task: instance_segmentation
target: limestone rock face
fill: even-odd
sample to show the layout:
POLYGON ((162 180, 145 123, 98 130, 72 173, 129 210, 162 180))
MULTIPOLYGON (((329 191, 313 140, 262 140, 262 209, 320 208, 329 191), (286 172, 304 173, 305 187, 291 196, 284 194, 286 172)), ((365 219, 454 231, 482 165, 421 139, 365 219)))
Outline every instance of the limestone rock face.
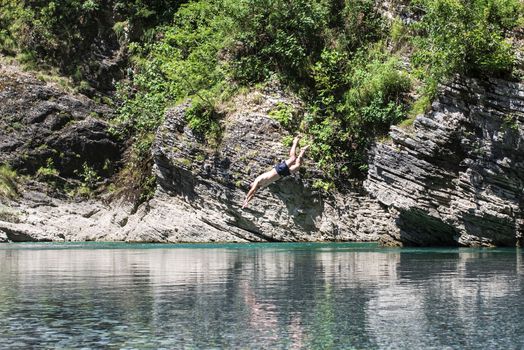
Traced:
MULTIPOLYGON (((387 219, 389 215, 376 201, 367 197, 360 188, 329 194, 313 190, 311 185, 322 172, 308 159, 299 174, 282 179, 259 192, 246 210, 241 210, 241 204, 251 183, 260 173, 271 169, 275 163, 288 157, 290 148, 281 142, 288 134, 269 113, 283 104, 300 109, 300 101, 275 87, 239 96, 224 109, 228 111, 222 121, 223 134, 218 143, 211 144, 192 132, 185 122, 186 104, 167 111, 164 125, 159 128, 152 151, 158 186, 155 197, 135 209, 131 203, 115 202, 108 204, 94 200, 77 201, 57 198, 29 189, 22 191, 21 198, 9 203, 6 209, 0 208, 0 240, 19 241, 86 241, 173 242, 254 242, 277 241, 375 241, 395 228, 387 219)), ((69 138, 68 133, 60 133, 63 145, 69 138)))
POLYGON ((364 187, 394 214, 395 223, 400 230, 391 232, 382 238, 384 242, 392 244, 426 245, 453 244, 472 246, 496 245, 513 246, 522 240, 524 195, 524 84, 492 79, 484 81, 461 79, 445 87, 429 113, 417 117, 412 129, 391 128, 391 140, 376 145, 372 152, 368 177, 364 187))
MULTIPOLYGON (((218 146, 210 146, 199 135, 195 135, 186 124, 184 115, 186 106, 182 105, 167 112, 165 124, 158 130, 153 151, 159 194, 185 208, 185 212, 178 213, 196 224, 188 228, 196 238, 207 234, 201 227, 208 226, 227 234, 226 241, 312 241, 335 240, 375 241, 390 228, 387 222, 378 218, 387 215, 376 202, 356 191, 328 195, 312 189, 311 185, 319 171, 311 161, 307 162, 298 174, 281 179, 263 190, 259 190, 247 209, 241 210, 241 204, 252 181, 260 174, 271 169, 278 161, 286 159, 289 155, 289 147, 283 145, 283 137, 290 136, 269 113, 284 104, 300 110, 300 101, 275 88, 240 96, 233 102, 234 111, 227 114, 223 122, 223 135, 218 146)), ((167 237, 175 235, 172 228, 167 237)), ((156 215, 154 210, 148 215, 156 215)))
POLYGON ((84 96, 71 94, 53 85, 40 81, 30 74, 21 72, 12 66, 0 67, 0 163, 8 163, 18 171, 27 174, 34 174, 39 168, 48 166, 49 159, 63 177, 75 177, 85 163, 102 176, 110 176, 121 157, 122 147, 108 131, 108 124, 103 120, 110 117, 113 111, 106 106, 96 103, 84 96))

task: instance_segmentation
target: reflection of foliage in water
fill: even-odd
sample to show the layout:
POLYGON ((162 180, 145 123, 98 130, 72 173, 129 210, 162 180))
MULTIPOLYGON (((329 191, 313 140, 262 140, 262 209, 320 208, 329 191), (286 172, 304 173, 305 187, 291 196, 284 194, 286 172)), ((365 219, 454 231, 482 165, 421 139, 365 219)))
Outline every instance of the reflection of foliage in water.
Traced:
POLYGON ((308 339, 308 348, 315 349, 332 349, 335 344, 336 334, 335 336, 333 326, 335 323, 335 313, 333 303, 332 286, 327 282, 323 291, 317 291, 315 294, 315 298, 317 302, 313 311, 314 316, 314 320, 311 331, 308 332, 310 339, 308 339))
POLYGON ((159 348, 290 349, 461 348, 465 346, 482 349, 486 343, 494 348, 515 348, 511 344, 522 343, 522 299, 524 266, 521 253, 511 250, 407 249, 376 253, 316 252, 310 246, 294 253, 290 248, 209 249, 157 248, 119 245, 120 249, 99 249, 116 246, 103 243, 77 244, 74 250, 64 249, 64 244, 46 245, 42 251, 33 245, 15 249, 0 249, 0 338, 6 348, 54 347, 59 343, 65 348, 84 346, 91 348, 159 348), (253 304, 259 317, 251 318, 253 304))

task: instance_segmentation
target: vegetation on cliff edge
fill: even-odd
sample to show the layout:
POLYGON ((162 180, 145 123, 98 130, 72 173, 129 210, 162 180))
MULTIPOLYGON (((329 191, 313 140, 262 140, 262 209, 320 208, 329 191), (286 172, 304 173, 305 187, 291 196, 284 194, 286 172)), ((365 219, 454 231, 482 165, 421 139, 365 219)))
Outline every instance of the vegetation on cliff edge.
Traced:
POLYGON ((16 171, 5 165, 0 165, 0 199, 5 198, 13 198, 18 195, 17 180, 17 176, 16 171))
POLYGON ((523 27, 524 5, 517 0, 418 0, 405 3, 405 19, 386 20, 377 9, 377 2, 370 0, 318 1, 250 0, 199 0, 182 5, 171 23, 157 28, 157 40, 132 46, 135 76, 132 82, 121 86, 123 101, 119 121, 130 135, 140 136, 153 132, 162 121, 165 107, 176 104, 191 96, 194 107, 188 115, 190 125, 199 131, 217 132, 214 106, 242 86, 252 86, 276 78, 299 93, 308 104, 307 111, 293 131, 305 133, 312 144, 312 155, 330 179, 342 179, 348 176, 357 176, 366 170, 366 149, 375 137, 385 133, 390 125, 401 121, 411 114, 423 112, 434 97, 438 85, 456 74, 510 76, 514 67, 515 53, 510 38, 511 30, 523 27))
MULTIPOLYGON (((17 56, 24 61, 56 65, 80 82, 88 76, 83 56, 102 35, 93 31, 93 20, 99 29, 108 27, 98 22, 111 23, 108 36, 115 44, 124 45, 130 57, 127 78, 116 85, 119 114, 114 123, 114 131, 133 145, 128 155, 129 164, 123 173, 132 174, 150 169, 150 148, 155 130, 162 122, 165 109, 191 97, 192 105, 187 115, 189 125, 212 140, 219 138, 220 126, 216 105, 232 96, 240 87, 251 87, 276 79, 298 93, 306 103, 306 111, 297 122, 285 126, 291 131, 304 133, 312 145, 311 153, 331 182, 363 174, 366 170, 366 150, 375 138, 387 132, 389 126, 425 110, 436 93, 437 86, 457 74, 476 76, 511 76, 515 67, 515 48, 512 33, 524 29, 524 4, 518 0, 429 0, 395 1, 393 5, 401 5, 400 17, 389 19, 381 13, 378 2, 371 0, 195 0, 187 2, 147 1, 138 0, 126 7, 122 1, 68 0, 58 6, 56 1, 24 1, 0 0, 0 52, 17 56)), ((155 188, 147 176, 136 175, 137 187, 155 188)))

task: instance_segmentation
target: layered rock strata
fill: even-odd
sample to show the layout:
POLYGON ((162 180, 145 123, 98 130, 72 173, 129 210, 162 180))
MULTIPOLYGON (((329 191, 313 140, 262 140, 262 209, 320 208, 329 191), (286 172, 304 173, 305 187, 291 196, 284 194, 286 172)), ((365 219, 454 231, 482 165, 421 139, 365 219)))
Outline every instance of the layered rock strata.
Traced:
POLYGON ((110 176, 121 158, 122 146, 108 131, 109 126, 106 120, 113 114, 113 110, 82 95, 69 93, 59 86, 41 81, 31 74, 22 72, 15 66, 2 65, 0 60, 0 164, 8 163, 22 173, 34 175, 41 167, 55 168, 63 179, 76 178, 86 165, 92 168, 102 177, 110 176))
POLYGON ((388 244, 488 246, 492 245, 513 246, 522 242, 524 197, 524 85, 495 79, 486 80, 458 79, 456 82, 445 87, 429 113, 417 117, 412 128, 405 129, 393 127, 390 133, 391 139, 375 146, 373 152, 365 188, 394 214, 395 223, 399 230, 390 232, 381 239, 388 244))
POLYGON ((388 213, 374 200, 368 198, 359 188, 341 193, 325 193, 312 189, 312 184, 323 173, 309 159, 299 174, 285 178, 259 191, 247 209, 241 210, 241 204, 250 184, 257 175, 270 169, 275 163, 288 157, 289 147, 282 144, 285 136, 291 137, 270 114, 284 105, 299 111, 301 107, 298 99, 276 87, 239 96, 223 108, 225 115, 222 121, 222 138, 215 144, 210 144, 203 137, 192 132, 185 120, 186 104, 167 111, 164 125, 159 128, 152 151, 154 158, 154 169, 158 185, 155 197, 135 210, 131 204, 122 202, 108 204, 98 201, 76 201, 53 198, 34 191, 25 191, 20 199, 0 209, 0 239, 15 241, 45 240, 50 241, 64 240, 68 241, 89 240, 152 242, 253 242, 276 241, 376 241, 394 228, 387 219, 388 213))
MULTIPOLYGON (((309 159, 298 174, 281 180, 259 191, 247 209, 241 210, 242 200, 255 177, 288 156, 289 149, 282 140, 293 137, 271 116, 283 106, 301 112, 300 100, 276 86, 238 96, 223 107, 222 138, 212 142, 193 132, 186 123, 187 104, 168 110, 164 123, 158 130, 152 152, 158 187, 153 198, 137 208, 126 202, 106 203, 100 200, 74 200, 49 196, 38 186, 26 186, 18 200, 0 202, 0 241, 84 241, 89 240, 159 242, 363 241, 378 241, 393 245, 419 245, 512 246, 521 243, 524 224, 523 212, 524 164, 524 85, 495 79, 486 80, 458 79, 455 83, 445 86, 430 112, 417 118, 411 128, 392 127, 389 140, 375 146, 370 155, 369 174, 364 187, 354 186, 342 192, 328 193, 313 189, 315 181, 322 179, 322 171, 309 159)), ((9 162, 22 172, 33 173, 51 159, 62 177, 74 177, 85 162, 102 173, 105 163, 116 164, 122 148, 107 131, 107 123, 92 114, 104 115, 112 111, 81 96, 71 95, 42 83, 25 74, 13 75, 4 71, 0 78, 0 112, 0 162, 9 162), (104 162, 98 161, 99 154, 105 154, 104 162)))
MULTIPOLYGON (((179 241, 180 232, 191 232, 196 237, 201 237, 209 227, 228 236, 222 238, 228 241, 375 241, 392 228, 387 220, 382 220, 388 215, 375 201, 356 191, 328 194, 314 190, 311 185, 322 172, 309 160, 298 174, 280 180, 266 188, 259 191, 247 209, 241 210, 241 203, 254 178, 288 156, 289 148, 282 143, 285 137, 292 137, 270 116, 272 111, 286 104, 296 110, 300 110, 300 101, 276 88, 270 88, 237 97, 228 108, 230 112, 224 117, 222 138, 216 146, 211 146, 203 140, 201 135, 195 135, 185 123, 185 105, 168 111, 164 125, 158 130, 153 152, 158 186, 157 198, 162 196, 167 203, 175 204, 184 208, 180 213, 172 212, 171 216, 184 215, 186 224, 176 232, 173 228, 168 235, 167 240, 179 241)), ((149 217, 161 218, 162 210, 158 208, 149 212, 149 217)))

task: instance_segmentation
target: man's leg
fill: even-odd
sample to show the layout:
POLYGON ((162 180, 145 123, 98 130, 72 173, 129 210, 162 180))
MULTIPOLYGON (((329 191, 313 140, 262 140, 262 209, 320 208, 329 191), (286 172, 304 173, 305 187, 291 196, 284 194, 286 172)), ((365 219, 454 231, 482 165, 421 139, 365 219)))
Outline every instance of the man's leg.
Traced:
POLYGON ((286 160, 286 165, 287 163, 288 167, 292 166, 295 162, 297 157, 296 156, 296 150, 300 137, 298 136, 296 136, 293 141, 293 143, 289 153, 289 159, 286 160))
POLYGON ((300 153, 293 165, 289 168, 291 173, 295 173, 299 168, 301 165, 302 159, 306 150, 310 147, 308 146, 306 146, 302 148, 300 153))

